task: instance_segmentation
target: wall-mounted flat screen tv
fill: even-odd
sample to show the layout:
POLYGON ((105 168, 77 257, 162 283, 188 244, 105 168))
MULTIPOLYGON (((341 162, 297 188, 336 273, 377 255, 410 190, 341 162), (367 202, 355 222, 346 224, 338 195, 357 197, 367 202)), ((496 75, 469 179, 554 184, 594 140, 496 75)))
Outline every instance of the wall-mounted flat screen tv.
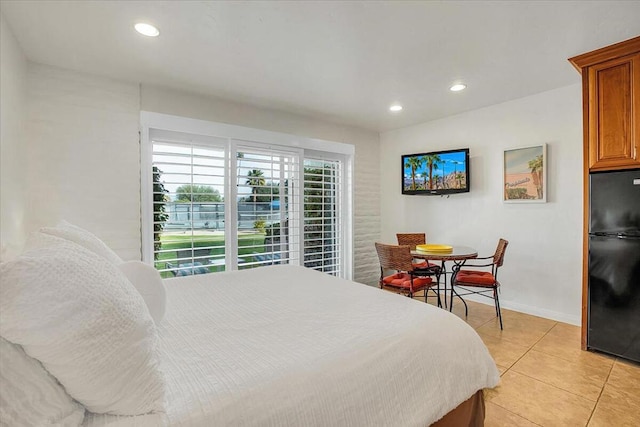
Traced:
POLYGON ((470 188, 469 161, 469 148, 452 150, 438 151, 406 155, 402 155, 402 194, 415 195, 439 195, 469 192, 470 188))

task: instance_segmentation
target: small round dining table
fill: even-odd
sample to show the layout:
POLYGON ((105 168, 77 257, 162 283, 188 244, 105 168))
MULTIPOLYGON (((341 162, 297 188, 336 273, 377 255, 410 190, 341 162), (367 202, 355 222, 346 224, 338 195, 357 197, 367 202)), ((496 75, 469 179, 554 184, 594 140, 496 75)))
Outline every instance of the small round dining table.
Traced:
MULTIPOLYGON (((450 302, 448 307, 450 312, 452 309, 454 295, 461 299, 466 308, 466 303, 462 297, 456 292, 453 285, 457 273, 467 260, 477 258, 478 254, 476 249, 466 246, 452 246, 452 250, 444 252, 442 251, 432 252, 413 250, 412 249, 411 254, 414 258, 432 261, 441 261, 441 275, 444 275, 445 308, 447 308, 447 295, 446 274, 447 274, 445 262, 450 261, 452 262, 450 283, 451 287, 451 293, 450 302)), ((438 291, 439 289, 439 282, 438 284, 438 291)))

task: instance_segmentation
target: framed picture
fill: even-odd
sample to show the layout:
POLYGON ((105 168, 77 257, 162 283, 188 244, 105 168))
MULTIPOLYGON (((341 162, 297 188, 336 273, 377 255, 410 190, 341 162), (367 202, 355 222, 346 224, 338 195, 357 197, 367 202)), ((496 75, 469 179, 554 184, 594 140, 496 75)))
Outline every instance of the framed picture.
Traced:
POLYGON ((547 196, 547 181, 546 172, 547 168, 546 149, 546 144, 505 150, 503 158, 503 183, 504 187, 503 200, 506 203, 542 203, 546 202, 547 196))

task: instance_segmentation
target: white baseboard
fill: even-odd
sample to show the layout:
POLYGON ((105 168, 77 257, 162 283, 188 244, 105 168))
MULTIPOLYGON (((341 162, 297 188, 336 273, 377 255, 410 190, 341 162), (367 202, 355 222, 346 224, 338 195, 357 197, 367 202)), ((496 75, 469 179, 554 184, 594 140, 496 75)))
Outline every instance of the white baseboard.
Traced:
MULTIPOLYGON (((501 308, 519 312, 549 319, 577 326, 581 326, 581 316, 579 315, 575 316, 564 313, 554 311, 511 301, 505 301, 501 299, 500 302, 501 308)), ((492 299, 473 295, 467 295, 463 299, 486 305, 493 306, 494 304, 492 299)), ((450 295, 440 291, 441 298, 447 298, 447 302, 450 295)), ((454 304, 462 304, 457 297, 454 304)), ((432 296, 431 292, 429 295, 432 296)))
MULTIPOLYGON (((579 315, 575 316, 564 313, 554 311, 511 301, 503 301, 501 298, 500 302, 501 308, 507 309, 532 315, 578 326, 581 326, 581 318, 579 315)), ((493 300, 485 298, 470 295, 465 297, 464 299, 487 305, 493 306, 493 300)), ((459 300, 454 302, 459 304, 459 300)))

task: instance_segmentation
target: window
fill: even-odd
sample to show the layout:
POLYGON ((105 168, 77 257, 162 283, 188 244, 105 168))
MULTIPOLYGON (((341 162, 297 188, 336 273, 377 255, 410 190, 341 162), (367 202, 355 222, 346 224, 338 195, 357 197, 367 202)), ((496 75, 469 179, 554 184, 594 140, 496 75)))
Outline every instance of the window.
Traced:
POLYGON ((235 155, 236 185, 237 229, 238 253, 238 264, 240 269, 266 265, 289 263, 299 264, 299 197, 296 185, 299 175, 299 163, 300 152, 270 148, 266 150, 255 144, 249 145, 236 145, 235 155), (248 235, 255 236, 250 240, 244 239, 248 235))
POLYGON ((214 140, 195 142, 165 138, 153 138, 152 143, 153 209, 154 242, 153 257, 156 267, 164 277, 189 275, 225 270, 225 172, 226 150, 224 142, 214 140))
MULTIPOLYGON (((288 135, 212 123, 180 119, 194 125, 206 124, 204 132, 200 134, 173 130, 161 130, 143 122, 142 154, 143 158, 142 186, 143 194, 143 260, 154 264, 164 277, 200 274, 286 263, 302 265, 338 276, 351 278, 351 198, 349 174, 353 148, 344 144, 313 140, 305 141, 288 135)), ((164 119, 172 116, 152 115, 164 119)))
POLYGON ((342 162, 335 160, 316 158, 305 158, 304 165, 304 266, 316 269, 333 275, 340 276, 341 262, 342 223, 341 219, 342 183, 342 162))

